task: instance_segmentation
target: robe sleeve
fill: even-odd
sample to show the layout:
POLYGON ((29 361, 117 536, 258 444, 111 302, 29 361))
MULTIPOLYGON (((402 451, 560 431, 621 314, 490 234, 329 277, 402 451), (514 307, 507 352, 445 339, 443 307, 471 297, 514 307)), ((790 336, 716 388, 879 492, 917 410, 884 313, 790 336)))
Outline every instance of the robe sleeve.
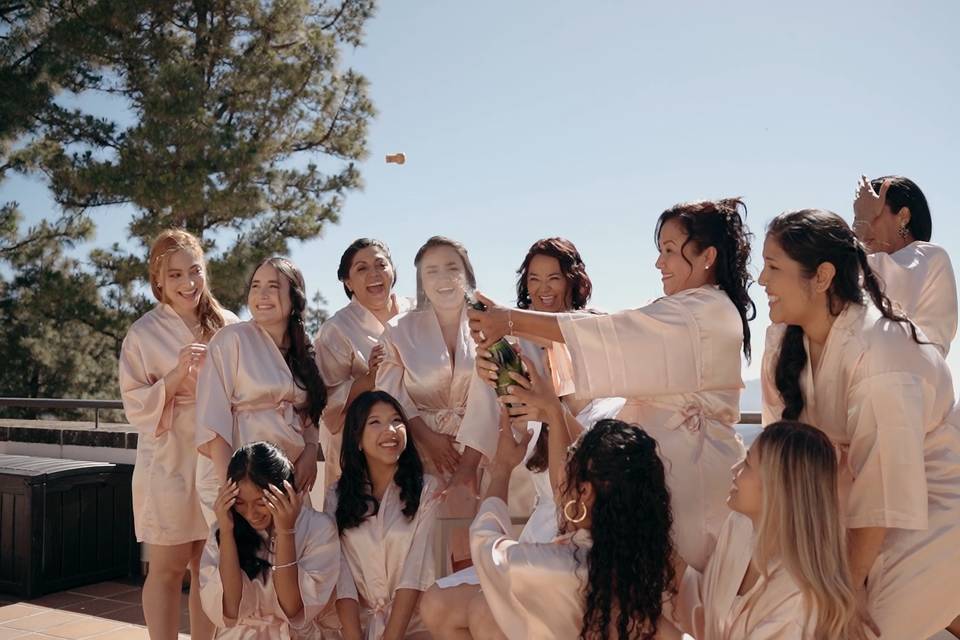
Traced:
POLYGON ((935 344, 944 356, 949 352, 950 345, 956 335, 958 322, 958 309, 956 281, 949 257, 946 252, 941 250, 931 255, 930 268, 922 288, 914 316, 917 325, 922 327, 928 339, 935 344))
POLYGON ((234 418, 232 410, 232 401, 237 373, 237 348, 232 340, 216 339, 223 334, 219 334, 208 345, 207 356, 198 376, 196 410, 196 444, 200 452, 206 455, 208 444, 219 435, 234 449, 233 434, 234 418))
POLYGON ((902 372, 889 372, 870 376, 850 389, 848 399, 849 464, 854 478, 847 505, 847 528, 879 527, 920 530, 927 528, 927 511, 928 497, 924 456, 924 411, 927 395, 932 393, 923 379, 913 374, 902 372))
MULTIPOLYGON (((512 547, 518 546, 518 542, 509 535, 511 521, 507 505, 500 498, 487 498, 481 504, 477 515, 470 528, 470 538, 471 556, 479 577, 482 590, 493 615, 501 630, 526 630, 526 624, 520 604, 512 593, 510 569, 507 555, 512 547)), ((524 633, 516 637, 524 637, 524 633)))
MULTIPOLYGON (((301 535, 302 545, 298 559, 298 580, 303 607, 295 617, 287 619, 292 629, 305 632, 313 628, 314 619, 321 613, 331 600, 335 588, 338 584, 341 561, 341 552, 336 525, 327 514, 312 511, 306 516, 300 516, 305 524, 301 535)), ((277 612, 282 616, 282 609, 277 601, 277 612)))
POLYGON ((699 329, 691 311, 681 301, 665 297, 641 309, 624 311, 609 315, 560 314, 559 325, 572 359, 577 396, 585 397, 635 397, 696 392, 702 388, 701 357, 699 329))
POLYGON ((129 331, 123 342, 119 362, 119 383, 125 414, 129 423, 135 427, 141 435, 158 436, 172 427, 171 407, 167 397, 163 378, 148 373, 139 338, 135 331, 129 331))
POLYGON ((426 475, 419 508, 415 517, 417 521, 411 544, 404 562, 400 578, 397 583, 397 589, 409 589, 423 591, 430 587, 436 580, 433 555, 435 547, 439 500, 433 497, 438 488, 438 481, 426 475))
POLYGON ((475 370, 471 379, 464 416, 456 436, 457 442, 478 451, 488 460, 492 460, 495 456, 497 444, 499 423, 499 406, 495 390, 483 382, 475 370))
POLYGON ((785 330, 785 325, 771 325, 766 332, 765 346, 761 365, 762 425, 766 426, 781 419, 784 408, 784 403, 775 382, 776 363, 780 352, 780 346, 785 330))
POLYGON ((323 422, 331 432, 339 432, 343 427, 345 404, 354 381, 352 374, 353 363, 355 355, 352 346, 339 328, 332 324, 326 323, 321 326, 315 345, 316 360, 327 389, 327 404, 323 413, 323 422))
POLYGON ((380 343, 384 345, 384 357, 377 370, 376 383, 376 388, 385 391, 395 398, 402 406, 408 420, 420 416, 417 407, 407 392, 404 382, 405 367, 397 348, 392 339, 390 327, 381 336, 380 343))
POLYGON ((703 574, 689 565, 681 579, 674 612, 675 619, 682 631, 698 638, 703 636, 704 630, 703 574))
POLYGON ((804 634, 804 627, 801 620, 796 617, 791 617, 782 619, 778 618, 769 620, 763 620, 755 626, 744 640, 806 640, 811 637, 810 634, 804 634))
POLYGON ((245 617, 254 610, 256 597, 253 588, 247 575, 241 571, 242 587, 240 604, 238 608, 238 618, 229 618, 225 617, 223 610, 223 588, 219 568, 220 556, 218 543, 215 536, 219 529, 214 525, 208 538, 201 556, 199 578, 201 605, 208 618, 217 628, 229 628, 235 626, 239 618, 245 617))

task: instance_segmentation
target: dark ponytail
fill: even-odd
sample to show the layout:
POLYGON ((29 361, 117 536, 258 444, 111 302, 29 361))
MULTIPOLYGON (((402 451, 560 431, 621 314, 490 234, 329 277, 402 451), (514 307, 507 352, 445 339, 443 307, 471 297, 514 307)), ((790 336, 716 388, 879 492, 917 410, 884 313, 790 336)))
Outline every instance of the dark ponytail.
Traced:
POLYGON ((688 237, 684 244, 693 242, 699 253, 712 246, 718 252, 714 267, 717 284, 727 295, 736 307, 741 318, 743 333, 743 353, 747 360, 751 359, 750 329, 748 322, 756 317, 756 306, 747 292, 753 279, 748 270, 750 255, 750 243, 753 236, 743 222, 747 208, 740 198, 727 198, 714 201, 702 201, 678 204, 664 211, 659 218, 655 230, 655 244, 659 247, 660 230, 667 221, 676 220, 681 224, 688 237))
POLYGON ((296 385, 307 392, 307 406, 298 408, 298 412, 313 423, 313 428, 319 428, 321 414, 327 403, 327 391, 317 364, 314 348, 306 330, 303 317, 306 309, 306 296, 304 279, 301 271, 288 259, 281 257, 271 257, 258 264, 257 269, 267 264, 272 266, 288 280, 291 305, 291 310, 286 330, 290 345, 284 357, 296 385))
MULTIPOLYGON (((835 275, 827 293, 829 314, 838 316, 849 303, 864 304, 864 289, 884 317, 907 326, 914 341, 923 344, 914 325, 907 317, 896 311, 888 297, 883 293, 881 283, 869 265, 864 247, 844 220, 835 213, 822 210, 809 209, 782 213, 768 225, 767 236, 777 242, 790 259, 798 263, 804 278, 812 278, 821 264, 830 263, 835 267, 835 275)), ((804 334, 801 326, 789 325, 784 335, 775 368, 775 383, 784 403, 783 419, 798 420, 804 408, 805 402, 800 384, 800 377, 809 359, 803 342, 804 334)))
MULTIPOLYGON (((248 480, 260 489, 266 489, 271 485, 282 489, 284 480, 294 485, 293 466, 280 449, 266 442, 255 442, 243 446, 233 453, 227 469, 227 480, 238 483, 243 480, 248 480)), ((265 581, 270 563, 256 555, 264 547, 264 540, 245 518, 233 509, 233 533, 237 547, 239 564, 242 571, 252 580, 259 578, 265 581)), ((218 546, 220 542, 220 531, 215 535, 218 546)))

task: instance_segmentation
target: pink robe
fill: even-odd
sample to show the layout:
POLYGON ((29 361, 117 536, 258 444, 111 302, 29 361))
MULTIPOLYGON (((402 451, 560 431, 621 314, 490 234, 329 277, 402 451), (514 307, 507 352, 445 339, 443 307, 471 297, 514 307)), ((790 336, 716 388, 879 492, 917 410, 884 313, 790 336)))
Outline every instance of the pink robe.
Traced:
MULTIPOLYGON (((209 344, 207 359, 200 373, 197 387, 196 446, 204 454, 209 442, 220 435, 233 449, 257 441, 268 441, 279 447, 292 463, 296 461, 308 443, 318 443, 318 427, 297 412, 296 408, 304 405, 307 399, 306 391, 297 385, 281 353, 268 333, 251 320, 227 327, 219 332, 209 344)), ((212 505, 216 497, 216 485, 202 487, 203 492, 213 494, 203 498, 212 505)))
MULTIPOLYGON (((317 363, 327 388, 328 398, 321 420, 328 429, 321 429, 320 438, 325 457, 325 484, 330 487, 340 475, 340 455, 344 414, 347 408, 345 404, 354 381, 367 374, 370 353, 384 331, 384 327, 373 313, 353 298, 350 302, 322 324, 314 344, 317 363)), ((408 311, 412 305, 411 299, 392 295, 400 314, 408 311)))
MULTIPOLYGON (((201 600, 204 612, 219 629, 217 636, 218 640, 311 640, 322 637, 315 620, 329 604, 339 577, 340 565, 340 548, 336 525, 329 516, 304 506, 295 524, 295 543, 298 579, 303 608, 295 618, 288 618, 279 603, 273 580, 273 569, 268 570, 265 578, 250 579, 241 570, 242 592, 237 619, 225 618, 223 611, 223 588, 219 568, 219 546, 214 536, 216 528, 210 534, 201 558, 199 582, 201 600)), ((275 560, 273 550, 264 548, 259 555, 272 564, 275 560)))
MULTIPOLYGON (((433 558, 439 501, 433 497, 440 485, 434 477, 425 475, 419 509, 411 520, 402 513, 403 506, 398 487, 392 482, 384 494, 378 513, 370 517, 359 526, 344 531, 341 537, 341 552, 343 563, 337 589, 337 599, 355 599, 360 604, 361 618, 367 640, 379 640, 382 636, 390 616, 396 591, 404 588, 423 592, 433 584, 435 577, 433 558)), ((416 610, 410 620, 404 638, 423 636, 428 633, 416 610)), ((334 486, 328 493, 325 502, 327 512, 335 518, 337 499, 334 486)))
POLYGON ((928 340, 938 347, 942 355, 946 355, 957 330, 958 317, 957 286, 949 255, 942 247, 928 242, 916 241, 893 254, 877 253, 867 256, 870 266, 883 282, 885 294, 903 310, 925 334, 928 340))
MULTIPOLYGON (((872 615, 880 627, 884 638, 923 639, 946 627, 960 612, 960 463, 960 417, 955 410, 953 384, 948 366, 933 345, 915 345, 906 328, 882 317, 874 306, 850 304, 836 319, 825 343, 816 372, 807 363, 800 377, 806 405, 800 419, 823 430, 841 452, 841 496, 844 501, 846 525, 850 528, 883 527, 888 529, 881 551, 868 576, 867 589, 872 615)), ((773 378, 785 325, 773 325, 768 329, 762 376, 764 398, 763 421, 765 425, 780 418, 784 407, 773 378)))
POLYGON ((749 518, 738 513, 731 513, 719 534, 716 547, 703 573, 689 566, 682 579, 677 601, 677 610, 683 630, 691 634, 698 640, 813 640, 814 622, 809 617, 805 599, 798 584, 779 562, 769 568, 767 578, 761 576, 745 594, 737 595, 754 551, 754 536, 753 525, 749 518))
POLYGON ((584 592, 588 569, 586 560, 591 544, 590 534, 586 529, 562 536, 550 543, 521 543, 513 537, 510 517, 505 503, 500 498, 488 498, 481 503, 479 512, 470 529, 472 559, 477 570, 485 599, 500 629, 509 640, 545 639, 574 640, 579 636, 586 608, 584 592))
MULTIPOLYGON (((209 530, 202 511, 197 486, 197 453, 194 439, 197 374, 193 372, 185 378, 173 397, 167 398, 163 378, 177 366, 180 349, 197 341, 191 330, 168 304, 159 304, 132 324, 123 342, 119 363, 119 382, 127 420, 138 429, 138 445, 132 485, 135 530, 138 541, 158 545, 176 545, 206 538, 209 530)), ((226 310, 223 317, 228 325, 239 320, 226 310)))
POLYGON ((560 327, 573 360, 577 395, 583 397, 624 397, 628 400, 618 419, 640 426, 657 441, 665 464, 674 513, 674 536, 679 553, 688 564, 702 571, 715 543, 717 533, 730 512, 726 504, 732 466, 745 456, 745 449, 734 429, 740 414, 742 323, 736 308, 725 293, 716 286, 705 286, 661 298, 643 308, 606 315, 560 315, 560 327))

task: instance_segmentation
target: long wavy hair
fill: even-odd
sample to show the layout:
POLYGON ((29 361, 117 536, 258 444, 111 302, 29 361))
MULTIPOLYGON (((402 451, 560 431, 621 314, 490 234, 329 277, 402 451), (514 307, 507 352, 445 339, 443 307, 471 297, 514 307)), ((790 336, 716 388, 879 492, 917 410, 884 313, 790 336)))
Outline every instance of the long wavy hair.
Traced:
POLYGON ((384 242, 377 239, 367 238, 359 238, 350 244, 341 256, 337 271, 337 277, 343 287, 345 294, 349 299, 353 299, 353 292, 347 287, 346 282, 350 275, 350 270, 352 266, 354 257, 360 250, 370 247, 374 247, 382 251, 390 265, 393 275, 393 282, 391 286, 396 284, 397 273, 390 250, 384 242))
POLYGON ((516 286, 518 308, 529 309, 532 304, 527 283, 530 264, 538 254, 554 258, 559 262, 561 272, 566 281, 570 303, 569 308, 575 310, 583 309, 587 305, 592 293, 592 282, 587 274, 585 265, 575 245, 565 238, 555 237, 537 240, 529 249, 521 265, 516 272, 518 276, 516 286))
MULTIPOLYGON (((352 402, 346 412, 340 463, 343 471, 336 488, 337 500, 336 517, 339 533, 358 526, 368 518, 377 514, 380 504, 373 494, 373 488, 366 457, 360 448, 367 419, 373 406, 379 403, 389 404, 398 414, 404 425, 409 425, 400 403, 386 391, 364 391, 352 402)), ((402 513, 411 520, 418 512, 424 481, 423 465, 408 429, 407 446, 400 455, 394 477, 394 482, 400 490, 400 497, 403 504, 402 513)))
POLYGON ((198 238, 183 229, 171 228, 163 231, 153 240, 148 258, 148 267, 151 290, 155 298, 162 303, 169 302, 160 284, 165 280, 170 256, 178 251, 187 251, 202 262, 204 274, 204 287, 200 294, 197 311, 202 337, 208 341, 225 324, 223 308, 211 292, 209 276, 202 246, 198 238))
POLYGON ((256 270, 265 265, 273 266, 288 282, 291 307, 286 329, 290 345, 284 357, 296 385, 307 392, 307 403, 302 407, 297 408, 298 414, 309 419, 315 428, 319 428, 321 414, 327 403, 327 391, 316 361, 315 349, 307 333, 304 321, 307 300, 303 275, 296 265, 284 257, 276 256, 264 260, 256 266, 248 283, 248 295, 256 270))
POLYGON ((672 220, 678 221, 688 236, 681 248, 681 254, 690 265, 682 250, 691 242, 699 254, 710 246, 717 250, 717 257, 714 265, 717 284, 728 296, 737 309, 742 321, 743 335, 743 353, 747 360, 751 360, 750 328, 748 322, 756 317, 756 307, 747 290, 754 280, 748 269, 753 234, 749 230, 743 220, 746 215, 746 206, 740 198, 727 198, 713 201, 701 201, 678 204, 664 211, 660 216, 655 228, 655 244, 659 248, 660 231, 665 223, 672 220))
MULTIPOLYGON (((827 294, 828 313, 838 316, 848 304, 864 304, 864 289, 885 318, 898 322, 909 328, 913 341, 921 343, 916 327, 905 316, 894 310, 892 303, 882 290, 882 285, 869 265, 865 248, 844 220, 833 212, 815 209, 806 209, 779 214, 768 226, 767 237, 776 241, 790 259, 798 263, 804 278, 812 278, 821 264, 828 263, 834 265, 835 275, 827 294)), ((775 369, 775 383, 784 403, 782 419, 793 420, 799 419, 805 405, 800 378, 809 358, 803 341, 804 334, 801 326, 789 325, 784 333, 775 369)))
POLYGON ((884 181, 890 180, 890 184, 886 196, 886 204, 890 206, 890 210, 895 216, 904 206, 910 210, 910 219, 906 227, 914 239, 929 242, 932 235, 932 220, 929 206, 926 197, 918 185, 910 179, 903 176, 892 175, 871 179, 871 185, 875 191, 879 192, 884 181))
POLYGON ((416 283, 417 309, 421 310, 431 307, 423 287, 420 266, 423 257, 429 250, 438 247, 450 247, 458 254, 463 264, 465 280, 464 285, 468 290, 474 290, 477 284, 474 270, 467 251, 464 245, 458 241, 442 236, 432 236, 418 250, 415 256, 414 262, 416 269, 416 283))
MULTIPOLYGON (((593 488, 594 502, 590 512, 590 533, 593 541, 586 557, 588 579, 585 589, 586 610, 579 638, 583 640, 599 640, 607 637, 614 628, 618 639, 638 638, 649 640, 655 637, 665 593, 673 590, 674 570, 671 560, 674 549, 671 534, 673 520, 663 464, 658 456, 656 441, 637 426, 613 419, 599 420, 572 445, 568 456, 565 479, 561 494, 566 499, 580 500, 578 487, 588 484, 593 488)), ((567 523, 561 523, 561 530, 568 530, 567 523)))
MULTIPOLYGON (((282 489, 284 480, 294 485, 294 467, 279 448, 269 443, 260 441, 247 444, 236 450, 232 456, 227 469, 227 481, 239 482, 247 479, 258 488, 265 489, 272 485, 282 489)), ((233 533, 237 548, 240 567, 251 581, 259 578, 265 581, 271 563, 256 555, 264 546, 264 538, 233 508, 233 533)), ((216 534, 217 543, 221 542, 219 529, 216 534)))
POLYGON ((837 484, 838 466, 835 448, 825 434, 810 425, 791 421, 779 421, 765 427, 752 446, 757 449, 760 476, 763 489, 763 503, 756 536, 757 558, 764 576, 774 560, 779 559, 803 591, 809 613, 816 614, 813 637, 819 640, 860 637, 862 630, 857 613, 855 593, 846 550, 846 532, 840 518, 837 484))

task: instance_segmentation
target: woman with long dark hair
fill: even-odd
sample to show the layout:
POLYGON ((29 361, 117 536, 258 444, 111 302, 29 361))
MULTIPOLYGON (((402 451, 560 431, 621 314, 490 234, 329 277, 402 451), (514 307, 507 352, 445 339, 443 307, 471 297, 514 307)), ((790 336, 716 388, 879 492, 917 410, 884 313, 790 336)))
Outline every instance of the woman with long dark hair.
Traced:
POLYGON ((304 493, 296 491, 293 466, 280 449, 265 441, 242 445, 231 457, 227 470, 227 478, 215 502, 217 522, 208 539, 201 562, 200 587, 204 609, 220 629, 217 637, 229 640, 307 640, 321 636, 315 620, 329 603, 339 578, 340 558, 337 531, 332 518, 302 505, 304 493))
POLYGON ((950 370, 937 349, 890 303, 870 266, 865 248, 842 218, 825 210, 802 210, 780 214, 770 223, 764 245, 764 266, 759 281, 768 294, 772 325, 768 331, 763 366, 764 424, 785 418, 819 425, 842 454, 840 484, 853 582, 866 619, 872 618, 884 638, 925 638, 950 625, 956 635, 960 626, 954 619, 960 612, 960 439, 950 370))
POLYGON ((732 512, 720 533, 716 548, 703 573, 687 567, 681 583, 678 611, 684 629, 700 640, 776 639, 781 640, 852 640, 866 638, 858 616, 846 549, 845 533, 838 509, 838 462, 832 443, 820 430, 800 422, 782 421, 767 426, 752 444, 746 458, 733 468, 734 476, 728 500, 732 512))
MULTIPOLYGON (((481 580, 482 593, 471 606, 472 620, 480 609, 490 612, 499 629, 470 627, 471 638, 505 637, 511 640, 539 638, 595 640, 676 637, 671 625, 661 622, 663 602, 673 580, 670 496, 656 442, 641 428, 616 420, 601 420, 578 438, 563 461, 564 445, 569 441, 563 429, 550 429, 551 468, 560 476, 557 496, 563 518, 560 536, 550 543, 525 543, 514 540, 506 499, 511 468, 521 462, 532 435, 529 431, 517 442, 506 415, 501 423, 497 452, 488 471, 491 481, 471 530, 471 552, 481 580)), ((552 424, 562 424, 559 413, 552 424)))
POLYGON ((199 451, 212 459, 219 479, 225 478, 226 466, 233 450, 253 441, 274 442, 295 465, 297 491, 311 491, 317 476, 319 425, 326 402, 326 388, 316 363, 314 350, 305 329, 306 292, 302 272, 286 258, 274 257, 265 260, 255 268, 249 283, 247 304, 252 316, 251 320, 231 325, 226 332, 221 331, 209 345, 207 361, 200 374, 198 385, 196 441, 199 451))
POLYGON ((344 640, 392 638, 430 639, 419 618, 418 603, 421 594, 434 580, 434 545, 438 500, 435 496, 439 481, 425 473, 415 445, 409 437, 402 407, 393 397, 382 391, 363 391, 350 405, 345 418, 342 459, 343 474, 327 495, 325 509, 336 518, 341 538, 341 551, 345 564, 337 590, 337 607, 344 640))
MULTIPOLYGON (((563 238, 547 238, 534 242, 517 271, 517 307, 555 313, 585 310, 592 292, 592 284, 581 256, 573 243, 563 238)), ((515 402, 511 410, 517 427, 530 428, 534 435, 524 461, 514 471, 511 483, 511 506, 517 514, 528 518, 519 538, 520 542, 550 542, 557 534, 557 513, 547 467, 547 429, 537 408, 515 402), (534 493, 533 512, 522 499, 527 493, 534 493)), ((480 349, 477 354, 477 365, 484 378, 475 377, 471 384, 466 410, 457 439, 465 448, 453 485, 462 484, 471 486, 476 480, 481 459, 487 464, 494 458, 497 442, 497 427, 500 409, 494 389, 484 381, 490 368, 496 369, 487 351, 480 349)), ((551 394, 556 398, 563 397, 563 401, 577 417, 578 423, 588 428, 601 419, 615 417, 623 406, 623 398, 582 399, 574 395, 570 358, 563 344, 520 338, 519 350, 550 383, 551 394)), ((468 605, 479 591, 479 579, 474 569, 470 568, 442 578, 425 594, 422 602, 425 620, 436 637, 450 637, 469 628, 468 605)))
POLYGON ((943 248, 931 242, 932 224, 930 209, 925 195, 916 183, 904 176, 885 176, 869 180, 862 175, 853 205, 854 213, 853 230, 869 251, 868 262, 881 283, 884 291, 924 333, 926 337, 946 355, 957 330, 958 316, 956 281, 949 256, 943 248))
MULTIPOLYGON (((476 286, 476 278, 465 247, 460 242, 435 235, 418 250, 414 261, 417 272, 417 309, 390 319, 381 338, 385 354, 377 373, 376 388, 387 392, 399 401, 407 418, 410 433, 428 473, 447 479, 456 469, 461 455, 456 439, 466 405, 474 367, 474 345, 470 339, 465 310, 465 293, 476 286)), ((462 491, 450 495, 441 508, 442 515, 453 517, 473 517, 477 498, 462 491)), ((469 564, 467 530, 455 528, 451 536, 451 566, 456 569, 469 564)))
POLYGON ((396 272, 389 248, 381 240, 361 238, 351 243, 342 256, 336 273, 350 302, 323 322, 314 343, 318 368, 327 386, 328 400, 322 416, 325 429, 320 431, 321 442, 326 459, 324 465, 325 487, 332 486, 340 474, 340 448, 345 411, 360 393, 374 389, 377 369, 383 358, 383 346, 378 344, 386 323, 392 318, 411 309, 413 300, 393 294, 396 272))
POLYGON ((152 243, 148 261, 151 290, 158 304, 132 324, 124 339, 119 360, 119 383, 127 420, 138 429, 137 457, 133 475, 133 507, 136 538, 149 547, 150 569, 143 588, 143 610, 152 638, 174 640, 179 628, 178 606, 184 572, 189 568, 192 575, 189 604, 192 636, 200 640, 212 638, 215 630, 203 614, 196 585, 200 555, 209 529, 198 490, 197 477, 204 478, 205 468, 199 465, 194 436, 197 373, 205 360, 208 341, 226 325, 238 322, 235 315, 221 307, 210 290, 202 245, 196 237, 180 229, 164 230, 152 243))
POLYGON ((488 311, 468 311, 475 338, 482 347, 507 334, 564 342, 572 358, 576 391, 582 397, 625 397, 628 401, 618 417, 626 422, 641 424, 660 446, 673 499, 678 552, 690 564, 703 570, 719 529, 729 513, 725 489, 730 467, 745 454, 743 445, 733 426, 739 421, 739 399, 742 386, 740 351, 750 357, 749 320, 756 312, 747 290, 752 280, 747 269, 751 236, 740 215, 744 207, 739 198, 679 204, 664 211, 656 224, 657 262, 665 296, 642 308, 608 315, 558 314, 506 309, 487 300, 488 311))

